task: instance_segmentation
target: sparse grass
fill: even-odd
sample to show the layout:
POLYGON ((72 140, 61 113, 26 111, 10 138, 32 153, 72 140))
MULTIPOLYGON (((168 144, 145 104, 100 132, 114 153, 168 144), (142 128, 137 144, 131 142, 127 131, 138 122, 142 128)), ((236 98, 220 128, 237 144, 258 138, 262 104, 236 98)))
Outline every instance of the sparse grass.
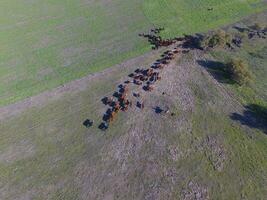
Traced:
POLYGON ((218 138, 219 143, 224 147, 226 156, 225 169, 221 172, 216 171, 208 161, 208 157, 203 157, 204 169, 198 170, 198 176, 203 177, 202 181, 212 187, 213 194, 212 199, 241 199, 241 196, 250 199, 258 198, 259 199, 263 198, 266 193, 264 181, 266 176, 266 170, 267 164, 266 159, 267 155, 265 152, 267 143, 265 136, 261 131, 253 132, 253 133, 240 127, 236 124, 232 122, 229 116, 225 115, 226 110, 223 106, 222 97, 216 95, 211 96, 210 94, 218 94, 212 84, 205 81, 205 77, 198 77, 200 85, 192 84, 192 88, 195 92, 197 112, 194 113, 192 121, 194 126, 193 131, 195 145, 197 146, 198 141, 203 141, 208 136, 218 138), (209 98, 203 98, 203 96, 207 97, 208 94, 209 98), (203 84, 206 82, 205 87, 203 84), (217 109, 223 109, 220 111, 217 109), (212 106, 208 105, 215 104, 212 106))
POLYGON ((266 60, 267 50, 266 43, 261 40, 254 40, 252 41, 245 41, 243 47, 237 51, 230 52, 222 49, 218 50, 215 50, 211 53, 217 60, 225 63, 232 59, 239 58, 247 61, 249 66, 248 65, 248 69, 253 75, 253 80, 250 84, 242 86, 232 85, 225 85, 230 89, 238 93, 237 97, 244 105, 251 104, 256 104, 261 105, 267 107, 267 92, 266 87, 267 87, 266 83, 267 75, 266 77, 267 71, 266 60))
MULTIPOLYGON (((221 119, 216 122, 216 118, 213 114, 210 120, 212 120, 212 124, 220 124, 224 139, 231 157, 231 165, 235 165, 239 170, 228 169, 233 173, 237 173, 239 177, 244 177, 236 182, 238 186, 235 189, 235 184, 231 184, 231 188, 227 189, 223 194, 228 194, 234 188, 233 192, 237 190, 241 190, 240 196, 234 197, 237 199, 244 197, 248 199, 261 199, 265 197, 258 194, 266 194, 267 192, 264 187, 266 178, 266 172, 267 166, 265 148, 266 150, 266 140, 264 130, 258 129, 257 134, 246 131, 242 127, 238 127, 235 123, 229 123, 229 119, 221 117, 220 112, 217 116, 221 119)), ((231 59, 240 58, 248 61, 248 68, 253 74, 253 81, 246 85, 240 86, 233 84, 223 84, 226 88, 235 94, 235 96, 246 108, 251 105, 249 112, 254 116, 266 122, 266 107, 267 103, 266 88, 266 74, 267 70, 266 61, 267 57, 266 50, 266 41, 261 39, 254 39, 250 41, 243 36, 243 43, 242 48, 234 51, 230 51, 226 49, 215 49, 210 53, 220 62, 226 62, 231 59)), ((248 25, 255 22, 255 17, 241 23, 248 25)), ((266 14, 262 14, 257 17, 262 19, 266 18, 266 14)), ((238 34, 231 28, 227 30, 231 33, 238 34)), ((207 113, 211 113, 211 111, 202 111, 207 113)), ((224 181, 220 179, 220 185, 224 181)), ((219 178, 223 178, 222 173, 219 178)), ((198 95, 200 92, 198 89, 197 91, 198 95)), ((231 176, 229 173, 227 176, 231 176)))
MULTIPOLYGON (((210 199, 241 199, 241 196, 248 199, 262 199, 266 193, 264 179, 266 175, 267 160, 266 137, 259 131, 255 131, 241 127, 231 121, 227 113, 231 108, 225 101, 218 90, 197 67, 193 65, 190 55, 178 64, 190 71, 190 78, 187 83, 194 94, 194 111, 183 111, 181 106, 174 102, 168 105, 178 113, 173 120, 163 117, 152 115, 146 112, 134 117, 129 113, 121 113, 110 129, 105 133, 98 130, 97 125, 101 120, 101 115, 104 110, 100 99, 115 88, 118 83, 114 82, 122 76, 126 76, 129 72, 118 70, 89 84, 87 89, 75 94, 71 93, 58 100, 48 102, 40 108, 33 108, 15 117, 1 122, 0 135, 0 149, 3 154, 12 144, 17 144, 24 139, 34 146, 33 153, 30 157, 13 160, 9 163, 0 162, 0 175, 3 186, 0 198, 8 199, 28 196, 35 199, 81 199, 81 195, 97 193, 97 199, 101 199, 111 192, 120 199, 144 199, 145 196, 158 194, 157 191, 163 195, 167 193, 173 198, 180 198, 183 190, 187 188, 190 181, 194 181, 201 187, 207 188, 210 199), (218 156, 205 142, 208 137, 215 138, 225 151, 226 158, 222 172, 215 170, 210 156, 218 156), (89 129, 83 126, 82 122, 88 118, 95 120, 95 125, 89 129), (175 162, 170 155, 170 147, 178 147, 178 158, 175 162), (141 115, 144 121, 139 124, 141 115), (172 126, 177 123, 176 129, 172 126)), ((153 100, 161 97, 153 96, 153 100)), ((134 63, 138 66, 143 63, 134 63)))
MULTIPOLYGON (((102 121, 102 116, 105 111, 104 106, 101 102, 101 98, 107 95, 111 95, 118 84, 121 77, 127 77, 128 73, 134 69, 136 65, 151 63, 155 59, 153 56, 148 58, 142 63, 135 62, 133 66, 127 66, 125 70, 117 70, 106 76, 102 76, 98 79, 90 82, 87 89, 81 92, 67 94, 58 100, 50 102, 38 108, 34 108, 30 109, 18 116, 13 118, 0 121, 0 135, 1 139, 0 144, 0 167, 1 187, 0 199, 8 199, 12 200, 19 197, 23 198, 28 192, 29 198, 40 199, 80 199, 80 192, 75 177, 80 174, 76 170, 77 165, 81 162, 90 162, 92 166, 96 161, 99 161, 101 150, 106 144, 110 144, 114 137, 119 137, 126 128, 123 124, 128 119, 123 112, 112 127, 112 131, 102 132, 97 128, 98 124, 102 121), (20 141, 26 141, 34 147, 32 150, 33 154, 26 158, 18 158, 14 155, 12 160, 7 163, 2 157, 11 145, 20 143, 20 141), (95 125, 89 129, 83 126, 83 121, 88 118, 95 120, 95 125)), ((18 154, 14 150, 13 155, 18 154)))

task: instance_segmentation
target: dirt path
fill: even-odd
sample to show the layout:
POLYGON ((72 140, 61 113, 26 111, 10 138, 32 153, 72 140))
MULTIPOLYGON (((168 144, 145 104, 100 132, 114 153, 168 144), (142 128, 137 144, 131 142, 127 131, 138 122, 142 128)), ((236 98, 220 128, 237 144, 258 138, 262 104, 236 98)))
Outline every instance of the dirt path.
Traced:
POLYGON ((90 82, 104 77, 113 72, 119 71, 125 69, 126 67, 130 67, 140 61, 144 60, 148 57, 158 54, 158 51, 152 51, 141 56, 131 59, 100 72, 89 75, 80 79, 75 80, 53 89, 32 97, 26 98, 26 99, 13 104, 8 105, 0 108, 0 121, 10 117, 15 116, 31 108, 36 107, 41 107, 45 105, 49 102, 60 99, 63 96, 67 94, 74 93, 85 90, 90 82))

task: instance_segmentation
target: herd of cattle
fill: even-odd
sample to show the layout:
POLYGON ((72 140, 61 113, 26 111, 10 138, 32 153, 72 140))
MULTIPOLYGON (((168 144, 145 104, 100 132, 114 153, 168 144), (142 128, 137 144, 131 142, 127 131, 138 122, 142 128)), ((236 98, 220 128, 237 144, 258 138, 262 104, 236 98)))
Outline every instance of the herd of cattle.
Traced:
MULTIPOLYGON (((198 34, 194 36, 184 35, 184 37, 164 40, 158 35, 164 28, 151 29, 150 34, 138 34, 143 37, 148 38, 148 41, 152 44, 154 49, 161 47, 166 47, 174 44, 175 47, 170 50, 165 51, 161 56, 161 58, 157 60, 147 69, 137 69, 132 73, 128 75, 128 80, 124 81, 124 83, 119 85, 116 92, 110 97, 104 97, 101 102, 108 107, 103 117, 103 121, 98 128, 102 130, 108 129, 109 125, 113 122, 120 111, 126 112, 130 108, 134 106, 142 110, 145 108, 144 101, 141 100, 141 94, 136 92, 130 92, 131 84, 139 87, 143 90, 147 92, 153 91, 155 87, 155 83, 161 80, 160 72, 169 65, 172 60, 175 59, 176 55, 180 53, 188 53, 190 49, 194 49, 198 48, 198 41, 202 36, 198 34)), ((261 38, 265 38, 267 31, 266 29, 262 30, 254 31, 250 29, 245 30, 248 34, 248 38, 250 39, 256 36, 261 38)), ((84 125, 88 127, 92 126, 93 121, 89 120, 84 121, 84 125)), ((242 41, 231 41, 236 42, 238 47, 242 41)))
POLYGON ((159 35, 158 35, 162 30, 163 32, 164 28, 155 28, 150 30, 150 33, 146 34, 142 33, 138 35, 141 37, 147 38, 149 43, 152 45, 152 49, 158 49, 160 47, 166 47, 176 43, 177 41, 181 41, 185 38, 178 38, 164 39, 159 35))
MULTIPOLYGON (((246 33, 249 40, 250 38, 250 40, 256 38, 262 39, 266 39, 267 35, 267 27, 262 29, 259 29, 252 26, 253 27, 244 27, 246 28, 242 27, 235 26, 233 27, 239 31, 239 32, 246 33)), ((239 36, 235 36, 232 41, 233 45, 234 45, 240 48, 242 44, 242 38, 239 36)))
MULTIPOLYGON (((105 97, 102 99, 102 103, 107 106, 109 106, 103 117, 103 122, 99 126, 100 130, 104 130, 108 129, 110 123, 113 122, 119 112, 121 111, 126 112, 130 107, 135 106, 140 109, 143 110, 145 106, 143 101, 141 99, 141 93, 131 92, 130 89, 130 84, 136 85, 142 89, 147 92, 153 91, 155 87, 155 83, 161 80, 160 72, 166 67, 167 67, 177 54, 181 53, 185 53, 188 51, 183 51, 179 49, 180 44, 171 50, 167 50, 162 54, 160 59, 156 60, 148 69, 137 69, 132 73, 128 75, 129 79, 124 82, 125 83, 119 85, 117 91, 110 97, 105 97), (135 103, 130 99, 136 98, 135 103)), ((162 42, 158 43, 159 46, 169 46, 177 42, 179 40, 173 39, 174 40, 167 40, 173 42, 165 43, 163 39, 162 42)), ((155 29, 150 31, 158 32, 163 29, 155 29)))

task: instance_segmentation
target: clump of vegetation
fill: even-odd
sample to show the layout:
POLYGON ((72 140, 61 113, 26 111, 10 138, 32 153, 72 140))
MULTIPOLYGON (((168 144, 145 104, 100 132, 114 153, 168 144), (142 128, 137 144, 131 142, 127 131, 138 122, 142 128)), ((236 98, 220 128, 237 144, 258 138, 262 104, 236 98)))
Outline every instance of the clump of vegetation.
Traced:
POLYGON ((263 24, 261 23, 255 23, 251 28, 257 31, 260 31, 265 29, 267 27, 263 24))
POLYGON ((226 46, 226 45, 231 43, 232 38, 230 34, 227 33, 223 30, 220 29, 215 32, 213 32, 207 36, 202 40, 201 45, 203 49, 209 48, 222 47, 226 46))
POLYGON ((251 82, 252 78, 252 75, 248 68, 248 64, 244 60, 238 59, 233 59, 228 63, 226 64, 226 68, 227 70, 230 74, 231 78, 235 81, 240 85, 243 85, 248 83, 251 82))

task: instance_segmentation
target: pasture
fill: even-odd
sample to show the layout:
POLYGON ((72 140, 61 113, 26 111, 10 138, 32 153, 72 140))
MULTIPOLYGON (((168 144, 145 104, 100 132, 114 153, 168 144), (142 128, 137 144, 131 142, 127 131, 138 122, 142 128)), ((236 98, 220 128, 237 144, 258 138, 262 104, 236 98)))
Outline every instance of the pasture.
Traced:
POLYGON ((64 84, 72 80, 80 78, 92 73, 100 71, 130 58, 135 57, 149 51, 150 47, 142 39, 138 37, 138 33, 143 32, 154 26, 164 26, 167 30, 161 34, 165 36, 171 36, 185 33, 200 32, 226 24, 231 23, 249 14, 257 12, 267 7, 262 1, 256 0, 241 1, 237 0, 232 1, 228 0, 217 1, 211 0, 200 1, 186 0, 147 0, 143 1, 139 0, 134 1, 126 0, 108 1, 84 0, 52 1, 48 0, 42 1, 15 0, 11 1, 3 0, 0 4, 0 106, 10 104, 64 84), (208 12, 207 7, 214 9, 208 12))
MULTIPOLYGON (((242 48, 233 50, 217 49, 207 53, 199 50, 192 50, 185 53, 179 52, 173 60, 160 71, 160 81, 156 82, 153 91, 146 91, 140 86, 132 84, 129 96, 134 99, 134 93, 141 93, 140 100, 146 104, 142 110, 135 104, 126 112, 119 112, 109 128, 105 131, 100 130, 98 126, 107 110, 101 99, 112 96, 119 85, 130 79, 129 74, 141 68, 149 68, 170 46, 151 51, 148 43, 137 35, 155 26, 165 26, 165 31, 161 34, 166 37, 188 33, 201 32, 234 22, 245 16, 265 9, 265 4, 258 0, 234 1, 224 0, 220 1, 210 0, 197 1, 191 0, 138 0, 134 1, 126 0, 109 1, 105 0, 60 0, 56 1, 48 0, 15 0, 11 1, 3 0, 0 4, 0 143, 0 199, 10 200, 47 199, 63 200, 96 199, 195 199, 198 194, 204 199, 262 199, 266 196, 267 156, 266 124, 260 123, 266 121, 266 48, 266 39, 245 40, 242 48), (217 66, 213 71, 201 65, 205 61, 223 62, 232 57, 239 57, 249 61, 249 69, 253 72, 254 82, 250 85, 240 87, 235 84, 226 84, 211 73, 221 69, 217 66), (88 128, 83 124, 87 120, 92 120, 93 126, 88 128), (257 110, 247 105, 258 105, 257 110), (162 108, 164 112, 157 112, 156 108, 162 108), (24 101, 18 101, 30 97, 24 101)), ((251 25, 257 21, 266 22, 266 13, 247 18, 241 23, 251 25)))
POLYGON ((50 98, 40 105, 33 104, 27 109, 13 116, 9 112, 0 123, 0 166, 1 188, 0 199, 107 199, 145 199, 150 197, 154 199, 183 199, 185 195, 191 195, 192 191, 198 192, 205 197, 212 199, 241 199, 240 195, 247 199, 262 199, 266 193, 264 181, 266 176, 266 137, 262 131, 245 126, 241 126, 230 119, 229 115, 233 112, 241 112, 242 108, 219 87, 215 84, 213 78, 193 59, 195 54, 189 54, 177 61, 162 73, 162 80, 151 94, 143 94, 146 104, 144 111, 137 108, 131 108, 130 112, 122 112, 106 132, 98 130, 97 125, 102 121, 101 117, 106 110, 101 101, 102 97, 112 94, 117 85, 123 81, 125 77, 139 66, 147 66, 159 57, 160 53, 156 51, 151 54, 128 62, 101 74, 94 76, 87 80, 79 90, 68 90, 62 93, 60 98, 50 98), (156 106, 164 107, 168 106, 175 116, 157 114, 152 110, 156 106), (94 120, 95 125, 89 129, 83 126, 84 119, 94 120), (161 92, 167 93, 164 97, 161 92))
POLYGON ((190 34, 198 32, 205 32, 218 27, 221 26, 238 21, 243 17, 249 14, 253 13, 258 12, 266 8, 266 2, 259 0, 248 0, 244 1, 222 0, 224 1, 210 0, 195 1, 193 0, 145 0, 144 3, 144 12, 148 19, 154 24, 158 26, 166 27, 166 31, 163 36, 169 37, 173 37, 184 33, 186 34, 190 34))
MULTIPOLYGON (((267 44, 266 40, 262 40, 252 39, 252 41, 248 41, 248 39, 244 39, 244 44, 240 50, 236 51, 230 52, 224 49, 218 49, 211 52, 211 55, 220 62, 226 63, 229 59, 234 58, 239 58, 247 62, 253 78, 252 82, 245 87, 236 87, 236 85, 226 84, 229 90, 232 90, 233 92, 238 94, 239 98, 238 100, 244 105, 249 104, 256 104, 265 107, 267 106, 267 85, 266 81, 267 77, 267 44)), ((264 24, 266 20, 267 12, 263 12, 254 16, 237 23, 237 25, 242 27, 246 24, 253 25, 255 21, 259 23, 264 24)), ((227 31, 233 34, 237 34, 239 32, 235 29, 231 28, 227 28, 227 31)), ((220 68, 217 69, 220 70, 220 68)))

